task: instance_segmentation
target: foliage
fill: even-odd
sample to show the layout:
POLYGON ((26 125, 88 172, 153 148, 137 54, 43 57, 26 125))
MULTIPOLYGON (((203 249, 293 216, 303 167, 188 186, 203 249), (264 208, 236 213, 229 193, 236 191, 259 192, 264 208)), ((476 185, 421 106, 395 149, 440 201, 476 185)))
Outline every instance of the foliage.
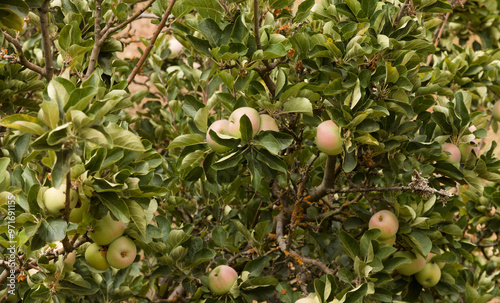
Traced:
POLYGON ((15 226, 17 296, 28 302, 163 302, 167 299, 194 302, 293 302, 308 295, 320 302, 487 302, 499 296, 500 162, 495 156, 496 143, 484 144, 490 128, 497 132, 498 123, 491 119, 491 110, 500 95, 499 6, 497 1, 415 1, 340 0, 304 1, 295 6, 293 0, 237 1, 154 0, 146 2, 107 0, 7 1, 0 5, 1 49, 0 73, 1 127, 0 191, 9 191, 16 197, 15 224, 7 222, 12 215, 5 204, 0 214, 1 298, 9 297, 7 281, 11 226, 15 226), (91 241, 87 235, 97 220, 108 214, 128 224, 125 234, 134 241, 140 254, 129 268, 98 271, 82 258, 91 241), (218 154, 206 145, 206 130, 216 120, 227 119, 234 110, 247 105, 275 118, 281 131, 261 131, 253 138, 250 119, 241 118, 242 139, 209 133, 216 142, 230 149, 218 154), (81 199, 91 201, 81 223, 69 223, 67 212, 58 218, 46 212, 42 198, 44 190, 70 181, 81 199), (444 264, 438 285, 424 289, 414 277, 398 274, 396 267, 411 260, 393 255, 398 251, 410 251, 444 264), (151 21, 159 27, 153 37, 140 39, 152 52, 145 51, 140 60, 116 56, 124 50, 121 34, 143 12, 156 15, 151 21), (343 151, 336 157, 320 153, 315 143, 317 125, 331 119, 342 129, 343 151), (394 246, 377 241, 379 231, 367 229, 371 215, 386 208, 398 216, 399 228, 394 246), (208 289, 208 273, 222 263, 232 266, 240 276, 228 295, 216 296, 208 289), (442 143, 482 148, 466 156, 458 167, 448 162, 442 143), (64 261, 73 249, 77 255, 74 265, 64 261), (172 51, 176 40, 184 46, 181 52, 172 51), (138 71, 148 79, 142 84, 136 76, 138 71), (131 83, 146 87, 142 91, 132 87, 131 83))

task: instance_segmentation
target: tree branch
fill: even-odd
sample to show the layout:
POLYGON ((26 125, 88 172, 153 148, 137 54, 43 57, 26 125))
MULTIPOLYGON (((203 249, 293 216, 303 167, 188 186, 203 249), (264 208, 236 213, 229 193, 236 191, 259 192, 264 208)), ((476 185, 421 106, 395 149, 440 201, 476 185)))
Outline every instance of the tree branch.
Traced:
POLYGON ((174 4, 175 4, 176 0, 170 0, 169 4, 166 10, 163 15, 159 25, 158 26, 153 36, 140 59, 138 63, 134 68, 129 76, 127 80, 128 84, 132 82, 134 78, 140 70, 145 61, 153 47, 156 40, 166 23, 174 4))
POLYGON ((396 28, 399 23, 399 22, 404 15, 405 15, 407 6, 409 5, 411 0, 405 0, 405 1, 400 10, 394 22, 394 28, 396 28))
POLYGON ((41 6, 39 10, 40 18, 40 24, 42 40, 43 51, 45 63, 45 72, 46 72, 45 76, 48 82, 52 79, 54 72, 53 59, 51 43, 49 28, 48 14, 50 5, 50 0, 45 0, 41 6))
MULTIPOLYGON (((145 4, 145 6, 135 13, 133 15, 123 22, 116 26, 109 28, 109 33, 111 33, 115 32, 124 27, 133 21, 141 17, 145 17, 141 15, 157 0, 150 0, 149 2, 145 4)), ((151 16, 146 16, 149 18, 157 18, 155 14, 151 16)))
POLYGON ((308 201, 313 202, 319 201, 322 197, 329 193, 329 189, 332 189, 335 181, 336 177, 340 171, 340 166, 336 167, 337 156, 328 156, 326 163, 325 171, 322 183, 317 187, 313 190, 308 201))
POLYGON ((44 69, 38 65, 34 64, 27 60, 22 49, 22 46, 19 41, 8 34, 7 32, 3 31, 4 36, 7 41, 14 45, 18 53, 19 59, 20 64, 33 71, 36 72, 45 77, 46 73, 44 69))
POLYGON ((94 71, 96 66, 101 47, 103 43, 101 39, 101 26, 100 28, 101 19, 102 7, 101 7, 103 0, 96 0, 96 7, 94 27, 94 43, 86 73, 84 77, 84 80, 88 79, 94 71))
MULTIPOLYGON (((448 19, 450 15, 450 13, 447 13, 443 22, 440 26, 440 27, 437 33, 433 39, 434 45, 436 47, 438 46, 440 39, 443 33, 448 19)), ((431 53, 428 57, 426 64, 428 66, 431 64, 433 55, 431 53)))

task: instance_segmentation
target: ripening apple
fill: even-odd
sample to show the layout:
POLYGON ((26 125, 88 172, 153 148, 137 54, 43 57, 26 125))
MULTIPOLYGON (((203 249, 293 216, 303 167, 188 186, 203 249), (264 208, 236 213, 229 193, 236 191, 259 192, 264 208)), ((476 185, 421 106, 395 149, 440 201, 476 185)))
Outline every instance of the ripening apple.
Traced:
POLYGON ((437 285, 440 280, 441 276, 441 270, 437 264, 431 263, 427 263, 415 276, 416 280, 424 287, 428 288, 437 285))
POLYGON ((227 120, 217 120, 211 124, 207 131, 206 138, 208 144, 210 148, 216 152, 217 152, 221 153, 229 150, 231 148, 219 144, 213 140, 210 136, 210 130, 212 130, 218 134, 216 135, 228 135, 229 133, 228 134, 229 121, 227 120))
POLYGON ((397 218, 394 213, 388 210, 381 210, 372 216, 369 222, 369 229, 377 228, 382 231, 378 239, 382 240, 386 240, 391 238, 396 235, 399 227, 399 223, 397 218))
POLYGON ((298 300, 294 303, 316 303, 314 299, 308 298, 303 298, 298 300))
POLYGON ((493 118, 496 120, 494 121, 500 122, 500 102, 496 101, 493 107, 493 118))
POLYGON ((238 277, 237 273, 232 267, 225 265, 220 265, 213 270, 209 275, 208 280, 208 284, 209 288, 214 294, 218 295, 222 295, 228 293, 233 285, 236 281, 238 277))
POLYGON ((125 268, 133 263, 137 254, 137 249, 135 244, 129 237, 122 236, 113 241, 109 246, 107 251, 106 258, 108 264, 114 268, 120 269, 125 268))
POLYGON ((126 223, 119 221, 115 221, 111 216, 109 211, 106 216, 96 222, 97 223, 93 226, 93 230, 94 231, 90 232, 90 237, 93 241, 99 245, 107 245, 109 244, 119 237, 123 235, 126 227, 126 223))
POLYGON ((260 128, 260 117, 259 113, 255 109, 248 107, 242 107, 233 111, 228 120, 229 121, 228 132, 232 137, 241 138, 240 125, 240 120, 245 114, 249 119, 252 126, 253 136, 255 136, 260 128))
POLYGON ((261 116, 260 114, 260 130, 258 131, 274 131, 278 132, 279 130, 278 126, 275 120, 270 115, 266 114, 262 114, 261 116))
POLYGON ((97 243, 92 243, 92 244, 88 246, 85 252, 85 258, 88 263, 93 267, 99 270, 105 270, 110 267, 106 259, 106 252, 103 247, 102 249, 97 243))
POLYGON ((456 166, 460 166, 461 157, 461 153, 459 148, 455 145, 451 143, 444 143, 442 147, 442 150, 447 153, 448 157, 446 161, 456 166))
POLYGON ((418 272, 423 269, 423 268, 427 262, 425 258, 419 254, 415 254, 409 251, 399 251, 394 254, 394 257, 404 257, 409 259, 412 261, 409 263, 404 263, 397 266, 396 269, 400 274, 409 276, 414 274, 418 272))
POLYGON ((320 151, 328 155, 337 155, 341 153, 343 149, 343 142, 340 129, 332 120, 327 120, 318 125, 317 130, 316 143, 320 151))

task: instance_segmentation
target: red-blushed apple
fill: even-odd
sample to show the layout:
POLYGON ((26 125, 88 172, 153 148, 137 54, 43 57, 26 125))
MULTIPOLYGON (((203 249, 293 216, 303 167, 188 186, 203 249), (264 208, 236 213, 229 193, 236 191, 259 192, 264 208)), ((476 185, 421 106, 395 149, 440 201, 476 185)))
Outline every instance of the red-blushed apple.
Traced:
POLYGON ((206 138, 208 144, 210 148, 216 152, 221 153, 230 150, 230 147, 227 147, 219 144, 212 139, 210 135, 210 130, 212 130, 218 134, 216 135, 228 135, 229 133, 228 134, 229 121, 227 120, 217 120, 211 124, 207 131, 206 138))
POLYGON ((495 103, 493 107, 493 118, 496 120, 494 121, 500 122, 500 102, 499 101, 495 102, 495 103))
POLYGON ((279 130, 278 126, 275 120, 270 115, 266 114, 261 114, 260 117, 261 120, 260 125, 260 130, 258 131, 274 131, 278 132, 279 130))
POLYGON ((120 269, 125 268, 133 263, 137 254, 137 249, 135 244, 129 237, 122 236, 113 241, 109 246, 107 251, 106 258, 108 264, 114 268, 120 269))
POLYGON ((423 287, 428 288, 432 287, 436 285, 437 285, 440 280, 441 276, 441 270, 437 264, 431 263, 427 263, 423 268, 423 269, 416 273, 415 277, 416 279, 423 287))
POLYGON ((93 267, 96 269, 101 270, 105 270, 109 268, 109 265, 106 259, 106 250, 95 243, 93 243, 86 249, 85 254, 85 258, 88 263, 93 267))
POLYGON ((320 151, 328 155, 336 155, 340 154, 343 150, 343 142, 340 129, 332 120, 322 122, 317 128, 316 143, 320 151))
POLYGON ((399 251, 394 254, 394 257, 404 257, 408 259, 410 259, 410 263, 404 263, 397 266, 396 269, 400 274, 409 276, 414 274, 418 272, 423 269, 423 268, 427 262, 425 258, 419 254, 415 254, 409 251, 399 251))
POLYGON ((448 157, 446 161, 456 166, 460 166, 461 157, 461 153, 459 148, 455 145, 451 143, 444 143, 442 147, 443 152, 445 152, 448 156, 448 157))
POLYGON ((394 213, 388 210, 381 210, 372 216, 369 222, 369 229, 373 229, 377 228, 377 229, 381 230, 381 234, 379 235, 378 239, 382 240, 386 240, 391 238, 396 235, 399 228, 399 223, 397 218, 394 213))
POLYGON ((105 216, 94 224, 93 229, 89 234, 90 238, 99 245, 107 245, 119 237, 122 236, 125 230, 126 226, 125 222, 117 221, 113 220, 109 212, 105 216))
POLYGON ((233 285, 236 281, 238 277, 237 273, 232 267, 225 265, 220 265, 213 270, 209 275, 208 280, 208 284, 209 288, 214 294, 218 295, 222 295, 228 293, 233 285))
POLYGON ((248 107, 242 107, 233 111, 228 120, 229 121, 228 132, 232 137, 241 138, 240 127, 240 120, 245 114, 249 119, 252 126, 253 136, 256 135, 260 128, 260 117, 259 113, 255 109, 248 107))
POLYGON ((302 298, 298 300, 294 303, 316 303, 314 299, 308 298, 302 298))

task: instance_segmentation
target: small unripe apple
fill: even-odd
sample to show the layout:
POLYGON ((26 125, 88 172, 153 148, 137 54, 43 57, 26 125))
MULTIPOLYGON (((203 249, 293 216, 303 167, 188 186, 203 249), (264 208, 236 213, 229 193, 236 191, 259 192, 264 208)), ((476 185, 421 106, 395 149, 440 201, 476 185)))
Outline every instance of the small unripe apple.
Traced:
POLYGON ((446 161, 456 166, 460 166, 461 157, 461 153, 459 148, 455 145, 451 143, 444 143, 442 147, 442 150, 447 153, 448 157, 446 161))
POLYGON ((135 244, 129 237, 122 236, 113 241, 109 246, 108 251, 107 249, 106 259, 109 265, 115 268, 120 269, 125 268, 132 264, 137 254, 137 249, 135 244))
POLYGON ((331 120, 326 121, 318 125, 317 130, 316 143, 320 151, 328 155, 336 155, 340 154, 343 150, 343 141, 341 135, 340 128, 331 120))
POLYGON ((500 102, 496 101, 493 107, 493 118, 496 120, 494 121, 500 122, 500 102))
POLYGON ((252 126, 253 136, 256 135, 260 128, 260 117, 259 113, 255 109, 248 107, 242 107, 233 111, 228 120, 229 121, 228 132, 232 137, 241 138, 240 127, 240 120, 245 114, 249 119, 252 126))
POLYGON ((168 46, 169 46, 170 52, 169 57, 177 57, 182 50, 183 50, 183 46, 176 38, 172 37, 169 41, 168 46))
POLYGON ((412 261, 409 263, 404 263, 397 266, 396 269, 400 274, 409 276, 414 274, 418 272, 423 269, 423 268, 427 262, 425 258, 419 254, 415 254, 411 252, 407 251, 399 251, 394 254, 394 257, 404 257, 409 259, 412 261))
POLYGON ((271 130, 269 131, 274 131, 278 132, 279 130, 278 126, 275 120, 270 115, 266 114, 263 114, 259 116, 261 121, 260 124, 260 130, 258 131, 266 131, 271 130))
POLYGON ((71 209, 69 217, 69 221, 72 223, 79 223, 81 222, 83 218, 83 214, 89 210, 89 201, 86 199, 79 199, 80 201, 80 205, 76 205, 71 209))
POLYGON ((415 276, 416 280, 424 287, 428 288, 437 285, 440 280, 441 276, 441 270, 437 264, 431 263, 427 263, 415 276))
POLYGON ((214 294, 218 295, 222 295, 228 293, 233 285, 236 281, 238 277, 237 273, 232 267, 225 265, 220 265, 213 270, 209 275, 208 280, 208 284, 209 288, 214 294))
POLYGON ((388 210, 381 210, 372 216, 369 222, 369 229, 377 228, 382 231, 378 239, 382 240, 386 240, 391 238, 396 235, 399 227, 399 223, 397 218, 394 213, 388 210))
POLYGON ((122 236, 125 230, 126 226, 125 222, 117 221, 113 220, 113 219, 108 211, 106 216, 96 222, 95 226, 93 226, 93 231, 89 235, 92 240, 99 245, 107 245, 109 244, 119 237, 122 236))
POLYGON ((221 153, 229 150, 231 148, 219 144, 213 140, 210 136, 210 130, 212 130, 218 134, 216 135, 228 135, 229 133, 228 134, 229 121, 227 120, 217 120, 211 124, 207 131, 206 138, 208 144, 210 148, 216 152, 217 152, 221 153))
POLYGON ((102 248, 96 243, 93 243, 86 248, 85 254, 85 258, 88 263, 93 267, 99 270, 105 270, 110 267, 106 259, 106 251, 102 248))
POLYGON ((63 191, 53 187, 51 187, 44 192, 43 196, 43 200, 45 207, 49 212, 50 213, 55 216, 59 216, 63 214, 62 213, 61 211, 65 209, 66 194, 63 191))

